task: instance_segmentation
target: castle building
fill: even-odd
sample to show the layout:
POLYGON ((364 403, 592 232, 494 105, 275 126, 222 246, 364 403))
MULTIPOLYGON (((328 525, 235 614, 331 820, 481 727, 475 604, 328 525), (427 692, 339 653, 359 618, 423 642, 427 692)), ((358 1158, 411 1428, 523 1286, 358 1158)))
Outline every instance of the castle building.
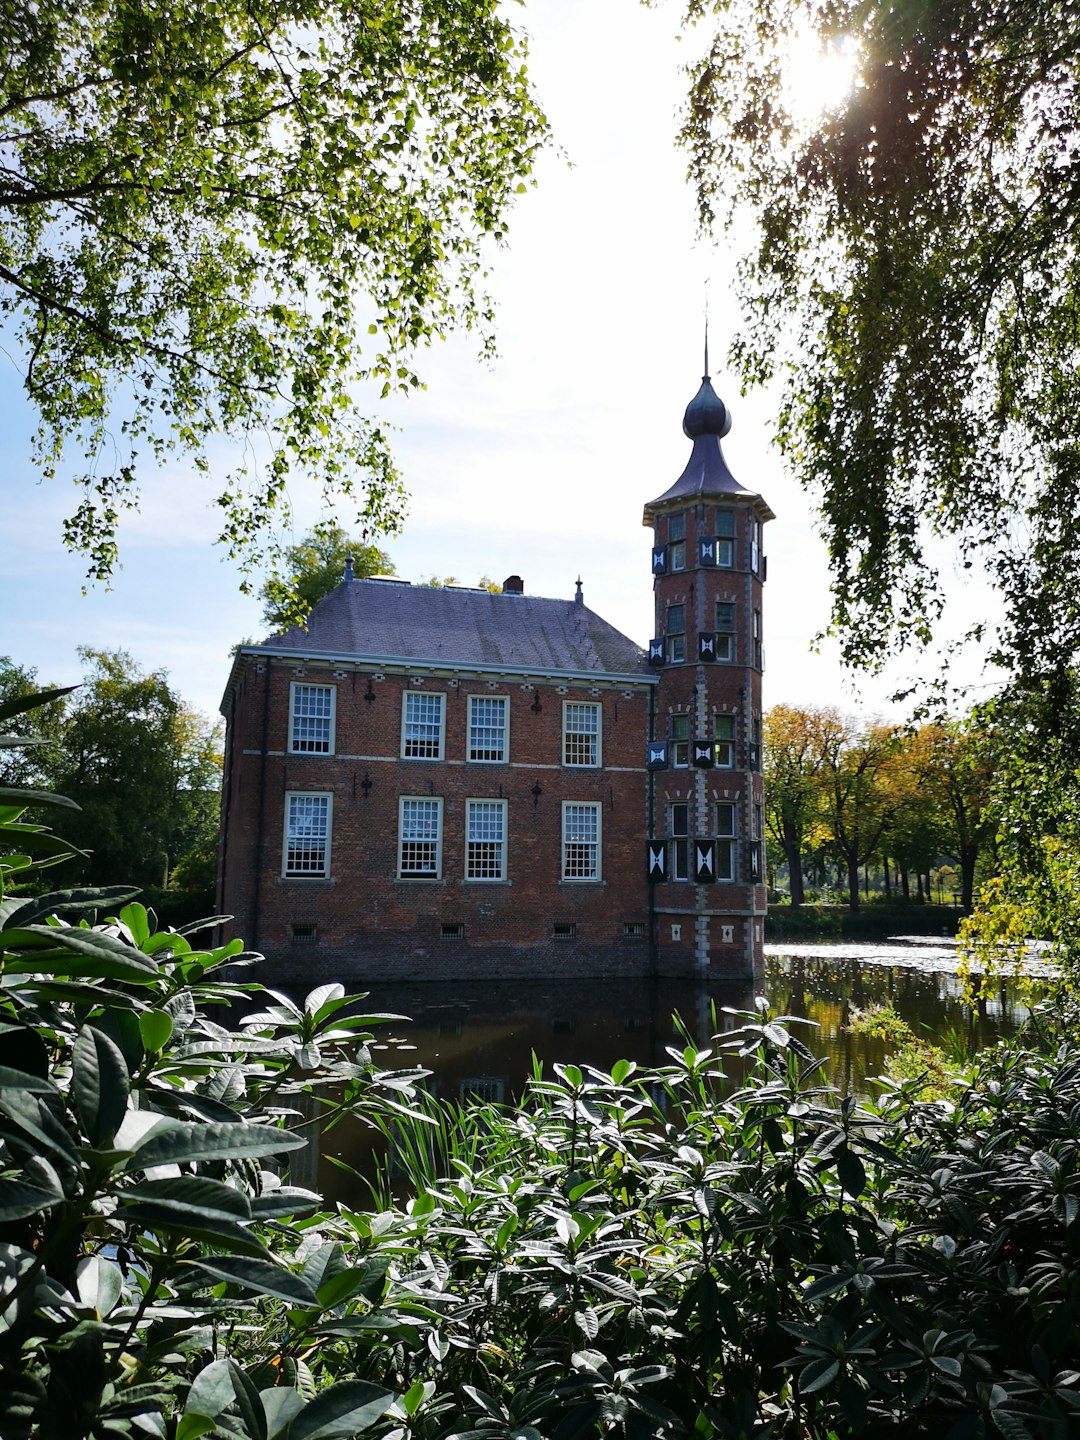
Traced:
POLYGON ((238 649, 221 707, 227 724, 219 882, 219 903, 276 980, 649 975, 747 978, 761 963, 765 904, 761 767, 763 524, 773 516, 763 499, 734 480, 721 449, 731 418, 706 376, 683 418, 692 453, 676 483, 644 506, 644 522, 653 532, 654 637, 644 650, 585 605, 580 581, 570 601, 528 596, 518 576, 508 577, 502 592, 417 586, 396 578, 345 579, 313 609, 307 626, 238 649))

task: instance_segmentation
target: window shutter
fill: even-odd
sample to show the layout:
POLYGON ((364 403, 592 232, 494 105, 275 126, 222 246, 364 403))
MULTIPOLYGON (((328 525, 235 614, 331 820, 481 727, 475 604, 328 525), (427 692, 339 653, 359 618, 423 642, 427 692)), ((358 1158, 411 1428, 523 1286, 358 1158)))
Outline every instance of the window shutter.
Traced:
POLYGON ((665 546, 654 546, 652 549, 652 570, 653 574, 662 574, 666 572, 667 564, 667 551, 665 546))
POLYGON ((665 649, 663 636, 650 640, 648 650, 648 663, 653 666, 663 666, 665 657, 665 649))
POLYGON ((647 858, 648 880, 652 882, 659 882, 666 879, 666 849, 663 842, 648 842, 647 849, 647 858))
POLYGON ((649 742, 647 749, 647 770, 659 770, 667 767, 668 759, 668 747, 666 741, 649 742))
POLYGON ((711 883, 715 881, 715 858, 713 842, 709 840, 696 840, 694 845, 695 869, 695 878, 698 883, 711 883))
POLYGON ((693 743, 693 764, 700 768, 713 767, 715 758, 713 743, 707 740, 701 740, 695 739, 693 743))
POLYGON ((711 662, 716 660, 716 639, 714 634, 700 634, 699 639, 699 661, 704 662, 711 662))
POLYGON ((701 538, 699 541, 699 563, 702 565, 715 565, 716 561, 716 550, 715 541, 710 538, 701 538))

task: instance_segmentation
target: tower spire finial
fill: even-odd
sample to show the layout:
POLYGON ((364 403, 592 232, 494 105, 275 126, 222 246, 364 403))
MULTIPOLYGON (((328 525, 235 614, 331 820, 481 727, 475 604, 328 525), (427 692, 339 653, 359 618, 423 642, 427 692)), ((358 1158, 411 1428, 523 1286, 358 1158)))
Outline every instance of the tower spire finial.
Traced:
POLYGON ((704 368, 703 381, 708 381, 710 377, 708 337, 709 316, 708 295, 708 287, 709 281, 707 277, 704 283, 705 290, 704 309, 704 368))

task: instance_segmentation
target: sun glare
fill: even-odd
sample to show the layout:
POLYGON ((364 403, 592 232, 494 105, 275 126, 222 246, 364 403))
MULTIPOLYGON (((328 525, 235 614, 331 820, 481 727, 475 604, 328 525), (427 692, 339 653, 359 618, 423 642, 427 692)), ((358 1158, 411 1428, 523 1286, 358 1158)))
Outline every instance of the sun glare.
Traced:
POLYGON ((825 114, 839 106, 849 95, 855 84, 859 60, 858 49, 854 41, 844 38, 823 43, 818 35, 808 30, 790 37, 786 50, 784 99, 796 127, 801 130, 809 129, 825 114))

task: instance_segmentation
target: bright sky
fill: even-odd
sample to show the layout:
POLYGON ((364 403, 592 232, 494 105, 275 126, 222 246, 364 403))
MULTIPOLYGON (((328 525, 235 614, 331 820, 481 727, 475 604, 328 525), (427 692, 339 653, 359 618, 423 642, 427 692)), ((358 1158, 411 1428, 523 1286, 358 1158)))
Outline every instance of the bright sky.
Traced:
MULTIPOLYGON (((531 72, 567 160, 551 153, 540 166, 538 188, 520 199, 494 276, 500 356, 493 369, 480 364, 467 337, 424 353, 417 364, 428 389, 386 406, 382 413, 400 428, 396 449, 412 498, 406 532, 386 544, 403 578, 451 574, 466 583, 520 573, 528 593, 571 598, 580 573, 587 604, 642 645, 653 635, 649 534, 641 525, 643 505, 674 483, 690 454, 680 418, 701 377, 704 285, 709 282, 714 385, 734 414, 725 452, 735 477, 764 496, 779 518, 767 527, 766 701, 884 710, 897 678, 865 687, 861 701, 836 664, 834 646, 812 654, 811 641, 828 619, 828 568, 805 495, 785 473, 770 440, 773 396, 742 397, 721 362, 736 320, 727 249, 698 241, 684 160, 672 143, 682 85, 676 6, 647 10, 630 0, 539 0, 522 14, 533 37, 531 72)), ((214 488, 183 466, 146 479, 142 513, 123 522, 122 568, 112 588, 82 595, 83 569, 60 545, 61 518, 75 506, 74 488, 41 485, 27 460, 33 419, 21 398, 19 374, 0 329, 0 489, 4 513, 0 603, 8 619, 0 652, 37 669, 41 682, 72 683, 82 674, 75 647, 126 648, 147 668, 166 667, 181 695, 208 715, 216 713, 235 641, 262 637, 259 604, 237 593, 237 575, 212 543, 217 519, 207 504, 214 488)), ((292 491, 297 538, 319 517, 316 499, 299 487, 292 491)), ((806 64, 807 84, 826 95, 835 75, 806 64)), ((981 600, 973 593, 963 607, 977 613, 981 600)))

